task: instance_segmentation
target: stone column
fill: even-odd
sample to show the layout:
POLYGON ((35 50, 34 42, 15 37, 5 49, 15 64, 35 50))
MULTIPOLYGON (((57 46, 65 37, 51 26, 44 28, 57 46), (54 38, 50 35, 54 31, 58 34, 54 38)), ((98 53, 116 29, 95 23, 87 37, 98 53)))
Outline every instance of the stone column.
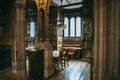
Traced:
POLYGON ((38 0, 38 41, 42 42, 49 43, 49 12, 50 0, 38 0))
POLYGON ((51 76, 54 72, 54 69, 52 59, 53 55, 52 57, 52 49, 53 51, 52 46, 49 42, 49 10, 50 0, 38 0, 38 7, 39 13, 38 11, 39 15, 39 19, 38 20, 39 24, 38 22, 39 32, 38 30, 39 34, 38 35, 39 39, 37 40, 39 40, 36 46, 36 50, 39 50, 44 49, 44 76, 45 80, 47 80, 47 78, 51 76))
POLYGON ((39 10, 38 13, 38 32, 37 37, 38 35, 38 40, 41 44, 44 40, 44 31, 45 33, 44 28, 44 22, 45 24, 44 19, 44 9, 42 7, 41 9, 37 9, 39 10))
POLYGON ((44 17, 45 15, 44 19, 45 23, 44 27, 45 33, 44 32, 45 40, 45 47, 44 45, 45 52, 45 56, 44 57, 46 61, 44 65, 45 65, 44 75, 46 80, 50 75, 52 75, 54 72, 53 64, 52 60, 53 56, 52 55, 52 51, 53 49, 51 44, 49 40, 49 12, 50 0, 46 0, 48 1, 43 0, 45 1, 45 14, 44 17))
POLYGON ((97 80, 98 76, 98 53, 97 55, 98 51, 98 27, 97 29, 98 25, 98 12, 99 14, 98 9, 98 0, 94 0, 94 50, 93 54, 94 58, 93 69, 93 80, 97 80))
POLYGON ((120 57, 119 59, 120 53, 120 35, 120 1, 118 0, 94 0, 94 59, 93 76, 93 80, 120 80, 120 72, 119 66, 120 68, 120 61, 119 63, 120 57))
POLYGON ((105 73, 106 65, 106 36, 107 32, 106 29, 106 4, 105 0, 94 0, 94 59, 93 74, 93 80, 103 80, 104 75, 103 74, 105 73))
POLYGON ((16 55, 17 65, 17 80, 27 80, 26 66, 26 62, 25 49, 25 27, 26 29, 25 22, 26 18, 25 17, 25 12, 26 8, 25 10, 26 4, 26 0, 16 0, 16 45, 17 51, 16 55))
POLYGON ((120 63, 119 61, 120 57, 120 49, 119 51, 120 47, 120 1, 118 0, 108 0, 108 3, 107 7, 108 11, 107 13, 108 17, 107 15, 108 19, 107 18, 108 22, 108 27, 107 25, 108 29, 108 40, 107 45, 108 43, 107 54, 108 52, 107 65, 106 80, 120 80, 120 74, 119 69, 120 65, 119 67, 120 63))
POLYGON ((46 11, 45 14, 45 42, 48 43, 49 43, 49 12, 46 11))

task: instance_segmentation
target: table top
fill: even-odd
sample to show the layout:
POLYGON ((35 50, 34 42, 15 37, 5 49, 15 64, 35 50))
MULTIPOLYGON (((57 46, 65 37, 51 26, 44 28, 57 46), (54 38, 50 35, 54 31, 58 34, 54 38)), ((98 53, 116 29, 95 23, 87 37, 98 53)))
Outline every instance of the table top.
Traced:
POLYGON ((81 47, 61 47, 64 49, 84 49, 81 47))

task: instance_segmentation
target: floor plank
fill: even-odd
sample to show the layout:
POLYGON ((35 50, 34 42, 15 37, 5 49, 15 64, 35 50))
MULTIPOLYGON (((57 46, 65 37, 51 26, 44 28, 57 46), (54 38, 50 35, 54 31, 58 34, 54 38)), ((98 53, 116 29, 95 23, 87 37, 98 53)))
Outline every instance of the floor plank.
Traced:
POLYGON ((0 80, 17 80, 17 71, 15 69, 12 69, 8 70, 3 71, 5 72, 0 72, 0 80))
POLYGON ((79 60, 75 60, 73 61, 69 61, 69 67, 68 67, 62 71, 57 74, 53 75, 49 80, 90 80, 90 64, 88 62, 84 62, 79 60))
MULTIPOLYGON (((90 64, 88 62, 84 62, 79 60, 71 60, 73 61, 69 61, 69 67, 68 67, 56 74, 52 76, 49 80, 90 80, 90 64)), ((0 80, 18 80, 16 79, 17 75, 17 71, 15 70, 7 70, 3 72, 0 72, 0 80)))

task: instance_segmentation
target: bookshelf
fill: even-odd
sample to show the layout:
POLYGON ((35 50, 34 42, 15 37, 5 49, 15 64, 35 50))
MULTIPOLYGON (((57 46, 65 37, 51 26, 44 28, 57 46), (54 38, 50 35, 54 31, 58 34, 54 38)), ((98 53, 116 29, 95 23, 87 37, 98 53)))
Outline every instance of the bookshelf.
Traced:
POLYGON ((52 45, 53 49, 53 50, 57 50, 57 27, 56 29, 57 23, 57 13, 58 9, 57 11, 58 8, 54 6, 50 6, 50 12, 49 19, 49 23, 50 37, 50 41, 52 45))
POLYGON ((92 46, 92 24, 89 18, 88 20, 85 20, 87 21, 83 23, 83 42, 84 46, 83 51, 83 58, 91 59, 90 58, 92 46))
POLYGON ((4 34, 5 24, 5 16, 2 12, 2 10, 0 10, 0 36, 1 38, 4 34))

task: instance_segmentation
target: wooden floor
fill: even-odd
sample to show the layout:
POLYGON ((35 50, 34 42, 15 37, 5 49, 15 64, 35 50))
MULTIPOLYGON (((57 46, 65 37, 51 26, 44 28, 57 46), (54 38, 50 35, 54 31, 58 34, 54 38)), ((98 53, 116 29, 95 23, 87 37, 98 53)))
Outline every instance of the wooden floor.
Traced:
POLYGON ((17 78, 17 71, 14 69, 15 70, 11 69, 9 70, 5 70, 3 73, 1 70, 0 75, 0 80, 17 80, 16 76, 17 78))
MULTIPOLYGON (((88 62, 84 62, 79 60, 71 60, 73 61, 69 61, 69 67, 67 67, 63 70, 55 74, 48 79, 50 80, 90 80, 90 64, 88 62)), ((17 73, 17 71, 15 70, 7 70, 3 72, 0 72, 0 80, 18 80, 16 79, 17 73)))
POLYGON ((88 62, 84 62, 79 60, 75 60, 73 61, 69 61, 69 67, 68 67, 65 69, 59 72, 52 76, 49 80, 90 80, 90 64, 88 62))

